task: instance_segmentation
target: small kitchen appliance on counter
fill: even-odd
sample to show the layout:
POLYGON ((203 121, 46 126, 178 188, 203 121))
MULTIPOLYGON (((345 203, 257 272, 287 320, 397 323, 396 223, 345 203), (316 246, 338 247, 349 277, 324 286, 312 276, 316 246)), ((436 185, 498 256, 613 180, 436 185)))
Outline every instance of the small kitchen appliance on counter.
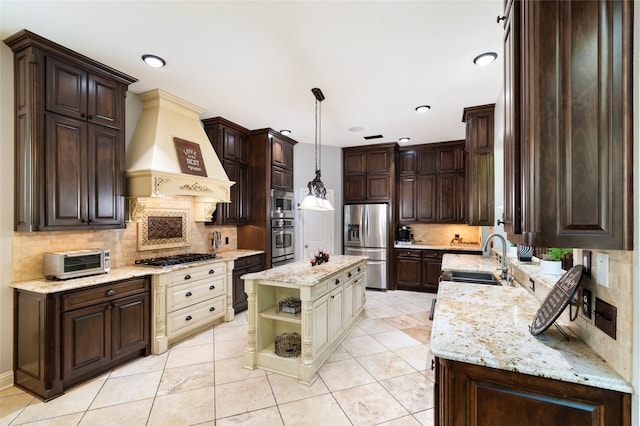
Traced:
POLYGON ((62 280, 106 273, 110 272, 110 250, 100 249, 96 250, 82 250, 59 252, 50 252, 44 254, 43 263, 43 275, 48 279, 62 280))
POLYGON ((412 242, 411 233, 411 228, 408 226, 404 225, 400 225, 398 228, 397 233, 397 242, 403 244, 409 244, 412 242))

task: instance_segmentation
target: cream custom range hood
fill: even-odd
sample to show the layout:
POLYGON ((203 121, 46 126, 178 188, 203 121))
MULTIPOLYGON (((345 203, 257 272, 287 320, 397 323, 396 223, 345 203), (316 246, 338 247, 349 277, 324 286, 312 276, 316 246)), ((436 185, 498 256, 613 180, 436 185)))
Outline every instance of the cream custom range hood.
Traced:
POLYGON ((200 122, 200 114, 205 110, 159 89, 155 89, 139 95, 143 103, 143 109, 130 143, 126 152, 126 193, 130 200, 130 218, 137 221, 146 203, 146 197, 179 196, 194 196, 196 208, 193 216, 196 221, 209 221, 217 202, 230 202, 230 187, 234 184, 227 176, 200 122))

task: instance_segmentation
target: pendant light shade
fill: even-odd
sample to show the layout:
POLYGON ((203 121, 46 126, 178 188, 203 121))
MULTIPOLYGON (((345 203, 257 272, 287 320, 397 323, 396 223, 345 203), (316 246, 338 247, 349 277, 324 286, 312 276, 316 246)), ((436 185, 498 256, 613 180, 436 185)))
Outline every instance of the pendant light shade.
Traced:
POLYGON ((335 210, 329 201, 326 197, 326 189, 321 179, 320 161, 321 157, 321 103, 325 98, 321 90, 313 87, 312 92, 316 98, 315 105, 315 176, 312 180, 308 182, 308 194, 298 206, 299 209, 332 211, 335 210))

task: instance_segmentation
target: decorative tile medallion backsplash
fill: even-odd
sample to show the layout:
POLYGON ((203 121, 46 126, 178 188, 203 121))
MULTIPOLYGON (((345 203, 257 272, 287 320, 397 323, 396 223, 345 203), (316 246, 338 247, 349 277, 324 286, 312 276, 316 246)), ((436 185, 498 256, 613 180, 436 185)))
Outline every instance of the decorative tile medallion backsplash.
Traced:
POLYGON ((181 247, 191 245, 190 221, 188 209, 145 209, 142 214, 142 218, 138 224, 138 251, 165 248, 181 247))

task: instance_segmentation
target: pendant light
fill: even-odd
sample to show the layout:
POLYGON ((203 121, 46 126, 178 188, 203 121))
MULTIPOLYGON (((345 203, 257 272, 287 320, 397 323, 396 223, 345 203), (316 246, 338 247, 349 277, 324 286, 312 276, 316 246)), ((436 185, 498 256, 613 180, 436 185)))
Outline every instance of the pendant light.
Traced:
POLYGON ((308 182, 308 193, 298 207, 299 209, 318 210, 330 211, 335 210, 329 201, 326 197, 326 189, 321 179, 321 172, 320 168, 321 158, 321 103, 325 98, 322 92, 319 88, 310 89, 315 97, 315 176, 312 180, 308 182))

